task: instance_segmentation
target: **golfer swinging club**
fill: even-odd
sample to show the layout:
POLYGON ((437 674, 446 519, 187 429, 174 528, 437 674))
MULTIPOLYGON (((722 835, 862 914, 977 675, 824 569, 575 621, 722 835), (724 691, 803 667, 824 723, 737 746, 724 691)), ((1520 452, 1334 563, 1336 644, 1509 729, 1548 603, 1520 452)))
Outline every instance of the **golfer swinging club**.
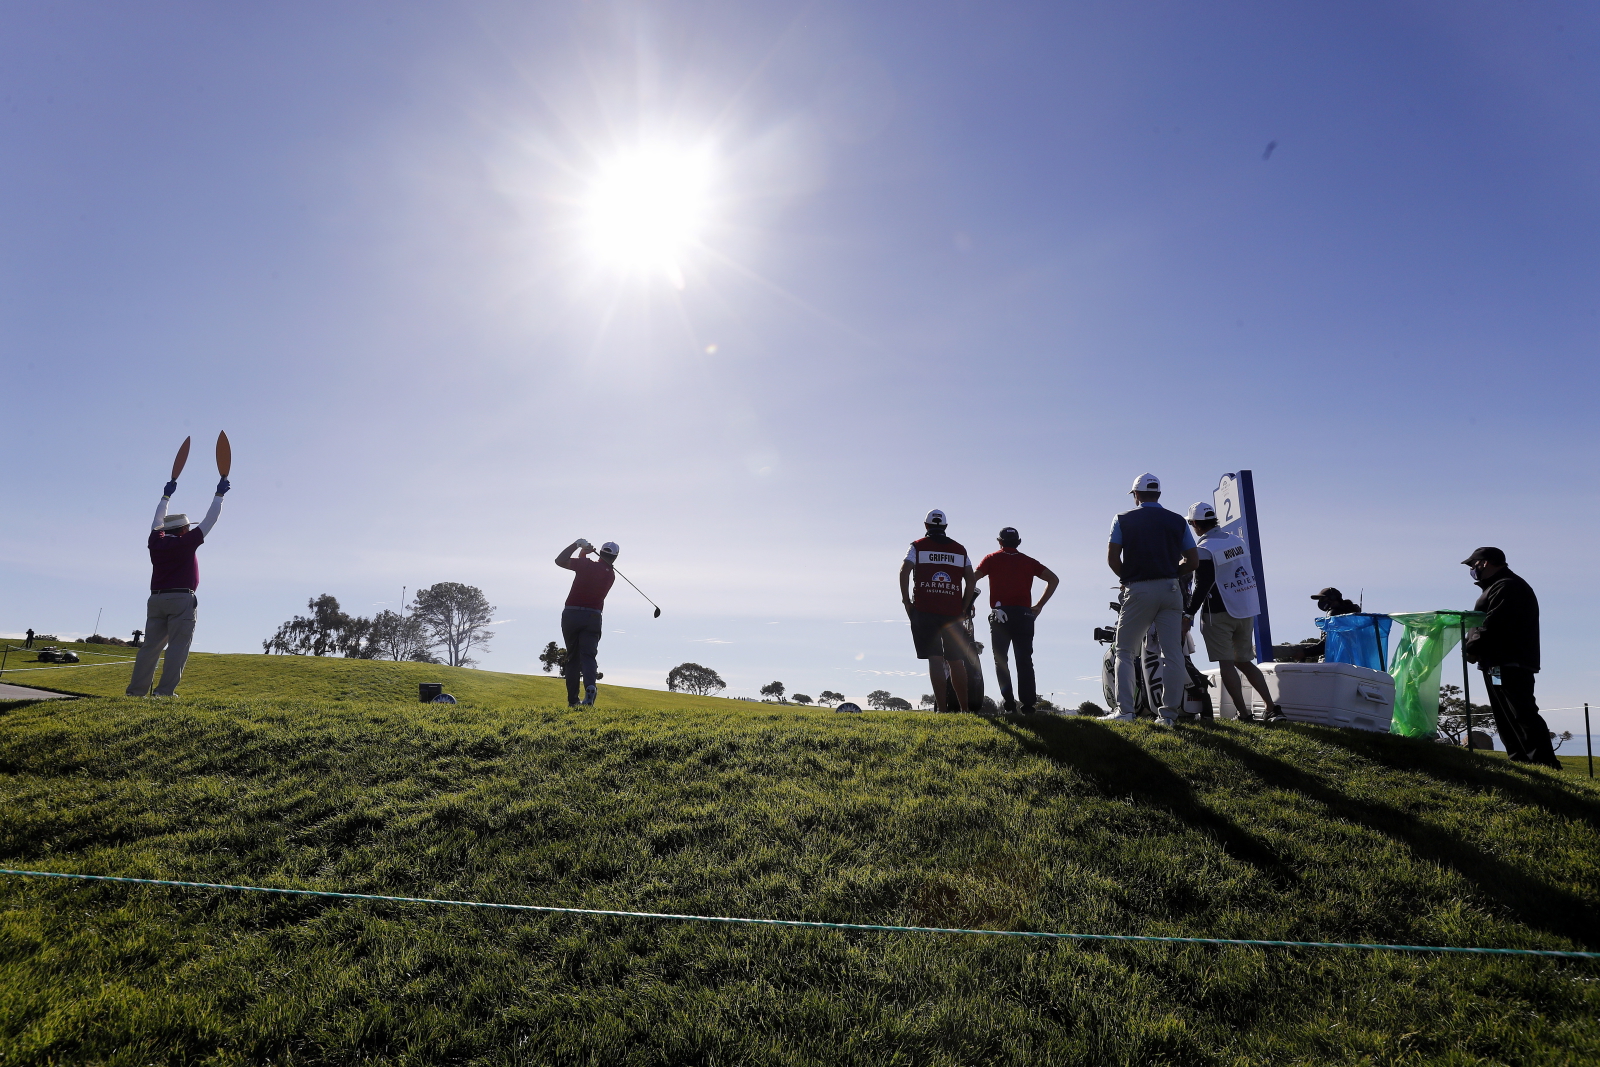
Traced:
POLYGON ((137 698, 149 695, 158 657, 166 650, 165 664, 154 696, 173 696, 181 678, 191 646, 196 620, 198 576, 196 553, 219 518, 224 496, 231 488, 228 478, 220 478, 209 511, 196 527, 185 513, 167 514, 168 503, 177 486, 176 478, 167 482, 156 510, 147 545, 153 567, 145 628, 145 640, 138 653, 126 694, 137 698))
POLYGON ((569 707, 592 706, 596 698, 597 648, 602 635, 602 615, 605 598, 615 580, 614 562, 621 549, 615 542, 606 542, 597 550, 586 540, 580 538, 564 549, 555 560, 556 566, 576 572, 562 615, 561 625, 566 654, 563 675, 566 681, 569 707), (580 672, 584 683, 584 695, 580 702, 578 690, 580 672), (587 558, 592 551, 599 559, 587 558))

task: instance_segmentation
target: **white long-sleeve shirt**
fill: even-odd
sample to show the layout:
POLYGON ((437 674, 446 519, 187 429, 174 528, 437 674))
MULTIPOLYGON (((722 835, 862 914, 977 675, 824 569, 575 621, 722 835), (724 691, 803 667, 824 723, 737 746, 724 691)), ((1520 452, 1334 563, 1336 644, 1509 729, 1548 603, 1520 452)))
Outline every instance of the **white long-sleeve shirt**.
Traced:
MULTIPOLYGON (((200 529, 208 536, 219 518, 223 503, 223 495, 219 494, 214 497, 208 511, 199 524, 200 529)), ((169 496, 163 495, 157 505, 151 529, 159 530, 162 526, 166 517, 169 500, 169 496)))

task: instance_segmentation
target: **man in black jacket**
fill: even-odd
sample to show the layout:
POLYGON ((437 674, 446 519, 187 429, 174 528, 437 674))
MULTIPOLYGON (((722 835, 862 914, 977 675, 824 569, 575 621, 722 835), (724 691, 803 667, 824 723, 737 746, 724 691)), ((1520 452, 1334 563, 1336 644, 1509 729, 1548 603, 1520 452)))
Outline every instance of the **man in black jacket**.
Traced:
POLYGON ((1325 587, 1317 593, 1312 595, 1311 599, 1317 601, 1317 608, 1330 616, 1335 616, 1360 613, 1363 609, 1357 604, 1350 601, 1342 595, 1340 590, 1334 587, 1325 587))
POLYGON ((1534 694, 1534 676, 1540 668, 1539 613, 1537 598, 1528 583, 1509 569, 1502 549, 1481 546, 1462 563, 1469 566, 1475 583, 1483 590, 1473 609, 1486 614, 1482 625, 1469 631, 1464 642, 1465 655, 1482 670, 1498 732, 1512 761, 1537 763, 1558 770, 1562 767, 1553 750, 1548 725, 1539 713, 1534 694))

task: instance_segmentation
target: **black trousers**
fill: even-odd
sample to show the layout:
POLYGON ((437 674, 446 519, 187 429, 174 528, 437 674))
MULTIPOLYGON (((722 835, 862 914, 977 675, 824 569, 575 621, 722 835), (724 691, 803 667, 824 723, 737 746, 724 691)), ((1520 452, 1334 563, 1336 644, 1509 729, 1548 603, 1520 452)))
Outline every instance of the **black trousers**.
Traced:
POLYGON ((1035 624, 1035 617, 1028 606, 1014 607, 1003 606, 993 610, 989 617, 991 629, 991 645, 999 685, 1003 699, 1008 708, 1015 702, 1008 660, 1008 649, 1014 649, 1018 691, 1021 708, 1028 711, 1033 710, 1037 700, 1035 673, 1032 659, 1035 624))
POLYGON ((1497 730, 1511 759, 1557 767, 1561 766, 1554 752, 1548 725, 1539 712, 1534 693, 1535 673, 1520 667, 1500 667, 1501 682, 1496 686, 1488 668, 1482 672, 1497 730))
POLYGON ((597 664, 597 650, 602 634, 602 613, 591 609, 566 607, 563 612, 561 626, 568 659, 563 669, 569 705, 580 701, 579 687, 580 675, 584 686, 594 686, 596 682, 597 664))

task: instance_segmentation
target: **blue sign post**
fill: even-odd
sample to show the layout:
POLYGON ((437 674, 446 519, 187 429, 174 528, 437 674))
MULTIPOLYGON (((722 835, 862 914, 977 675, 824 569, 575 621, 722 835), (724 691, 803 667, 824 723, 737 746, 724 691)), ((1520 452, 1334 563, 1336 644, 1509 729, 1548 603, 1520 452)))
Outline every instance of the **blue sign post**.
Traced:
POLYGON ((1263 560, 1261 551, 1252 473, 1249 469, 1223 475, 1213 496, 1220 529, 1244 540, 1250 554, 1261 608, 1254 624, 1258 662, 1274 661, 1263 560))

